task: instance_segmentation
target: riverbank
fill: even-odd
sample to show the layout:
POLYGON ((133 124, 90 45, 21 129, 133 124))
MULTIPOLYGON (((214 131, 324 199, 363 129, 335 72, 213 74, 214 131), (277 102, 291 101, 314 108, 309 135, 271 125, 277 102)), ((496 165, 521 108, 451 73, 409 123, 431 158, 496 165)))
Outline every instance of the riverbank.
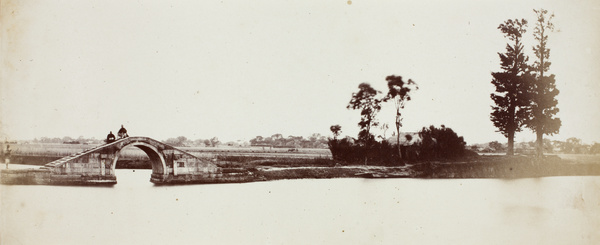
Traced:
MULTIPOLYGON (((565 159, 555 156, 545 156, 542 160, 529 156, 478 156, 458 161, 436 161, 414 162, 401 166, 394 165, 378 166, 346 164, 337 163, 330 159, 310 159, 243 157, 222 157, 213 161, 221 168, 221 174, 236 178, 224 178, 222 183, 233 183, 290 179, 318 179, 341 178, 430 178, 434 179, 441 178, 529 178, 555 176, 600 176, 600 156, 586 155, 580 158, 572 157, 565 159)), ((142 166, 141 169, 146 169, 144 161, 136 161, 135 165, 142 166)), ((120 168, 132 166, 126 163, 120 168)), ((174 182, 171 184, 186 184, 184 183, 174 182)))
POLYGON ((268 180, 314 178, 346 178, 351 177, 374 178, 521 178, 555 176, 600 176, 600 156, 584 155, 580 158, 574 157, 566 159, 551 155, 540 160, 531 156, 505 156, 493 155, 491 156, 476 156, 465 159, 453 161, 434 161, 412 162, 402 166, 393 165, 379 166, 344 164, 337 163, 332 160, 321 159, 305 160, 300 161, 291 159, 227 159, 236 161, 224 161, 216 163, 224 169, 233 168, 246 170, 261 179, 268 180))
POLYGON ((537 162, 533 161, 503 162, 481 162, 429 162, 413 164, 409 164, 403 167, 369 166, 312 167, 260 167, 253 171, 254 175, 263 180, 295 179, 312 178, 310 179, 333 178, 445 178, 527 178, 557 176, 600 176, 600 164, 574 164, 558 162, 537 162))

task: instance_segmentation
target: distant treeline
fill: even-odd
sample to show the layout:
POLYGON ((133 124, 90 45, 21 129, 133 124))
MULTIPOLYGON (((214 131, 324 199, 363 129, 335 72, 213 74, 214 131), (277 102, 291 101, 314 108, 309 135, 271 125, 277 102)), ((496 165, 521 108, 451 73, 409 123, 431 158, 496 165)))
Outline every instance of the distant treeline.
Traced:
POLYGON ((105 142, 101 139, 91 138, 86 138, 82 136, 81 136, 77 138, 72 138, 68 136, 61 138, 56 137, 52 138, 46 137, 41 137, 40 139, 36 138, 30 142, 35 143, 55 143, 74 144, 100 144, 105 142))
MULTIPOLYGON (((571 137, 564 141, 544 139, 544 153, 552 153, 575 154, 600 154, 600 143, 586 144, 582 143, 582 140, 574 137, 571 137)), ((507 150, 507 144, 502 144, 497 141, 493 141, 486 144, 471 145, 469 148, 474 151, 488 153, 505 153, 507 150)), ((522 142, 514 144, 514 148, 515 153, 522 153, 520 154, 532 153, 535 149, 536 144, 533 140, 529 142, 522 142)))
MULTIPOLYGON (((161 142, 178 147, 209 147, 228 146, 239 147, 262 146, 266 146, 278 148, 328 148, 328 140, 326 136, 322 136, 316 132, 307 138, 300 136, 291 136, 285 137, 281 134, 275 134, 265 137, 261 136, 257 136, 248 141, 236 140, 238 141, 221 142, 216 136, 209 139, 199 139, 191 140, 184 136, 180 136, 163 140, 161 142)), ((25 142, 29 143, 37 143, 76 144, 103 144, 105 143, 104 139, 86 138, 82 136, 75 138, 67 136, 61 138, 57 137, 52 138, 48 137, 35 138, 34 140, 25 142)), ((17 142, 6 142, 9 143, 17 144, 17 142)))
POLYGON ((315 133, 307 138, 300 136, 291 136, 285 137, 281 134, 275 134, 269 137, 257 136, 249 141, 251 145, 269 145, 275 147, 303 148, 327 148, 328 140, 326 136, 323 136, 317 133, 315 133))
POLYGON ((327 137, 316 133, 315 133, 307 138, 300 136, 291 136, 285 137, 281 134, 274 134, 269 137, 257 136, 247 142, 245 141, 232 141, 223 143, 216 137, 209 139, 202 139, 190 140, 183 136, 180 136, 176 138, 170 138, 162 142, 175 146, 188 146, 211 147, 217 147, 222 145, 238 147, 245 147, 256 146, 282 148, 280 147, 295 148, 327 148, 327 137))

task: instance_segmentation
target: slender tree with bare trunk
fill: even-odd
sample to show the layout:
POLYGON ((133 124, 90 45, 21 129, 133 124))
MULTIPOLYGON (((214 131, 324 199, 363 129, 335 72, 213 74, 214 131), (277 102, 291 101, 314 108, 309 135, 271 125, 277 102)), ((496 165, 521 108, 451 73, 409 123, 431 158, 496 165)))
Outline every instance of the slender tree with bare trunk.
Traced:
POLYGON ((539 10, 534 10, 537 16, 536 25, 534 31, 534 37, 537 43, 533 48, 536 58, 537 58, 530 70, 535 74, 531 78, 532 82, 531 97, 532 101, 529 113, 529 117, 525 123, 536 135, 536 154, 538 158, 543 156, 544 143, 543 134, 551 135, 559 132, 561 126, 561 122, 560 118, 555 117, 559 110, 557 106, 558 102, 556 96, 560 93, 556 87, 554 74, 547 75, 551 62, 548 61, 550 54, 550 50, 547 45, 548 43, 548 33, 554 31, 554 26, 551 21, 555 14, 548 15, 548 10, 541 9, 539 10))
POLYGON ((402 126, 402 118, 401 109, 404 109, 406 102, 411 100, 411 92, 418 89, 418 87, 416 83, 410 79, 407 81, 403 81, 402 77, 400 76, 391 75, 386 77, 386 80, 388 84, 388 92, 384 99, 386 102, 393 99, 396 111, 395 124, 398 152, 399 159, 403 158, 401 149, 400 138, 400 129, 402 126))

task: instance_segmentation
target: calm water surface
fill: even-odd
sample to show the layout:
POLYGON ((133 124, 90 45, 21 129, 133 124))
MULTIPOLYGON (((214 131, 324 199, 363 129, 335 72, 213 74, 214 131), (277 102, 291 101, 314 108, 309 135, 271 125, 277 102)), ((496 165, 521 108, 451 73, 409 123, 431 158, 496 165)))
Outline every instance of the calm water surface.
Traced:
POLYGON ((150 170, 117 170, 118 184, 112 187, 16 186, 1 185, 1 244, 331 244, 599 244, 600 237, 600 177, 558 177, 510 180, 482 179, 429 180, 411 179, 355 179, 291 180, 238 184, 168 186, 155 186, 149 182, 150 170))

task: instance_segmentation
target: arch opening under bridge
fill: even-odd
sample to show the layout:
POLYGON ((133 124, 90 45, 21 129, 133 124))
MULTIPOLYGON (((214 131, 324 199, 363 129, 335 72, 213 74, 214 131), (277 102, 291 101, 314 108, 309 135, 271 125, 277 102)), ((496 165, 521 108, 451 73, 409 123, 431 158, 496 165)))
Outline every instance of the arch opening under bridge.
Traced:
POLYGON ((118 160, 122 156, 121 152, 128 148, 135 147, 141 150, 148 156, 151 166, 153 175, 164 175, 168 174, 167 171, 167 165, 164 157, 157 148, 147 143, 143 142, 134 142, 123 146, 120 150, 116 152, 115 157, 111 165, 111 172, 115 173, 118 160))

